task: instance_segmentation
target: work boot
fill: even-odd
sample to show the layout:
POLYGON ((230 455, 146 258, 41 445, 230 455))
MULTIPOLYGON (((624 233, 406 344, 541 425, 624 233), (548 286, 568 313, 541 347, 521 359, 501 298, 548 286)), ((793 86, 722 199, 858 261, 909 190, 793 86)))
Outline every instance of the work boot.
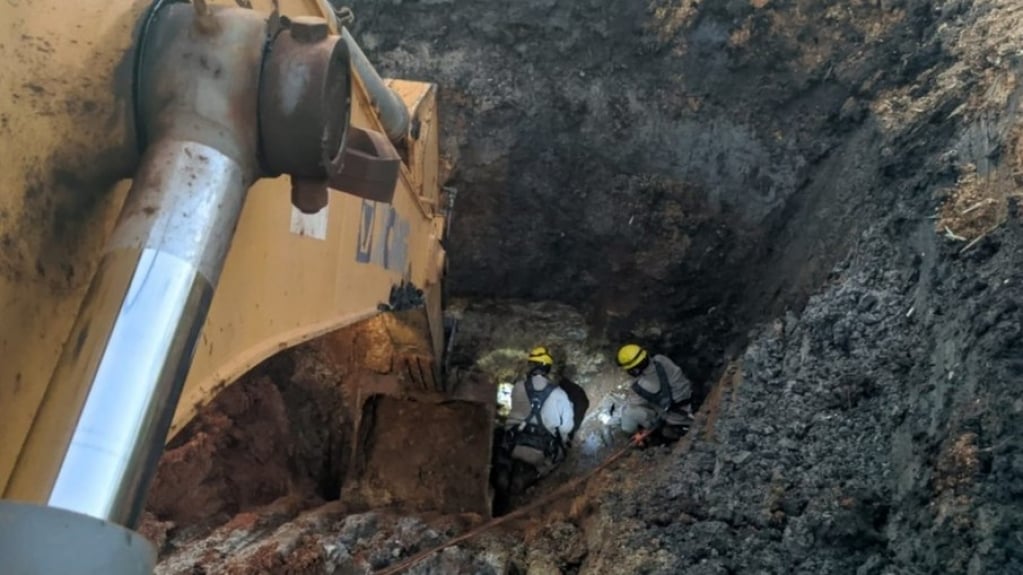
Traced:
POLYGON ((683 437, 688 431, 688 426, 681 426, 663 425, 648 436, 641 445, 637 446, 641 450, 647 448, 673 444, 683 437))
POLYGON ((688 425, 664 425, 653 435, 661 436, 666 442, 671 443, 677 441, 687 434, 689 427, 688 425))

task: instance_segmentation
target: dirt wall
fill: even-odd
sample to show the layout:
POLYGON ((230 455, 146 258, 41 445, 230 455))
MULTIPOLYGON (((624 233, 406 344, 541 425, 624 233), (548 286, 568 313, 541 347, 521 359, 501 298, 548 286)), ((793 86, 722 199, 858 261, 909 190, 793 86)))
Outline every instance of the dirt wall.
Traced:
POLYGON ((1011 1, 911 0, 831 3, 809 0, 702 2, 658 0, 642 3, 558 2, 354 2, 358 36, 385 72, 439 81, 453 185, 461 191, 452 240, 452 290, 463 295, 556 299, 588 308, 594 327, 612 342, 626 333, 666 350, 702 382, 712 382, 732 355, 742 358, 742 389, 721 408, 715 435, 675 458, 668 452, 631 460, 588 499, 604 509, 584 522, 590 552, 578 572, 599 573, 620 567, 662 573, 1006 573, 1021 570, 1020 505, 1014 502, 1018 458, 1011 445, 1019 430, 1019 295, 1016 269, 1019 258, 1020 87, 1023 9, 1011 1))
MULTIPOLYGON (((687 368, 707 380, 722 366, 721 357, 755 322, 803 304, 866 226, 891 207, 895 190, 917 181, 916 167, 951 127, 926 121, 912 127, 871 112, 881 100, 903 91, 931 89, 935 70, 953 63, 934 31, 959 17, 966 3, 907 0, 830 4, 812 0, 697 2, 674 0, 627 2, 530 0, 504 3, 479 0, 380 3, 348 1, 356 15, 355 34, 382 73, 438 82, 445 155, 451 166, 447 183, 460 191, 450 240, 450 289, 454 295, 563 301, 588 308, 592 322, 612 337, 639 336, 687 358, 687 368)), ((924 114, 947 115, 956 105, 949 101, 928 105, 924 114)))
POLYGON ((274 358, 226 389, 190 423, 168 447, 161 459, 147 502, 146 511, 152 519, 170 523, 179 528, 215 526, 226 522, 237 514, 266 506, 279 499, 290 497, 307 506, 338 496, 344 470, 342 464, 352 443, 352 422, 342 389, 342 375, 320 349, 304 347, 294 353, 274 358))

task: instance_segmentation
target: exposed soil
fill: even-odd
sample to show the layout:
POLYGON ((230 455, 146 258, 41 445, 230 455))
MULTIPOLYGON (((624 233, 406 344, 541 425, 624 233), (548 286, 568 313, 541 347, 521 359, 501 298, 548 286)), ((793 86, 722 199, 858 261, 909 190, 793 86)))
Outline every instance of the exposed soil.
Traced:
MULTIPOLYGON (((474 300, 475 337, 458 345, 454 363, 513 377, 520 354, 536 343, 552 343, 589 398, 593 461, 581 442, 569 472, 583 471, 616 444, 610 410, 619 382, 605 369, 613 347, 627 335, 674 357, 707 394, 699 425, 681 445, 639 452, 589 483, 585 491, 550 504, 527 521, 438 554, 412 573, 545 573, 828 574, 1023 573, 1023 399, 1017 383, 1023 375, 1023 240, 1018 203, 1023 177, 1020 111, 1023 43, 1023 5, 1013 0, 902 0, 831 2, 799 0, 601 2, 577 1, 396 0, 389 3, 354 1, 356 36, 384 74, 438 82, 450 184, 459 190, 450 248, 452 293, 474 300)), ((284 497, 272 508, 239 516, 207 537, 174 544, 161 572, 186 574, 197 563, 212 572, 367 573, 481 522, 476 516, 398 518, 381 512, 353 514, 337 502, 302 514, 284 497)), ((260 485, 275 485, 292 460, 250 448, 242 459, 264 458, 266 477, 229 494, 192 482, 197 500, 224 497, 227 515, 271 498, 260 485)), ((252 405, 261 431, 284 426, 272 401, 245 396, 224 405, 252 405)), ((224 451, 211 473, 227 474, 234 456, 224 451)), ((227 444, 214 437, 192 448, 203 454, 227 444)), ((286 397, 290 385, 261 386, 286 397)), ((454 440, 423 435, 423 446, 454 440)))
POLYGON ((281 498, 291 497, 299 504, 338 497, 342 475, 340 463, 352 440, 351 428, 337 372, 319 349, 307 345, 295 353, 274 358, 234 385, 228 387, 188 425, 168 447, 161 460, 147 503, 147 510, 151 518, 177 526, 211 527, 224 523, 237 514, 267 505, 281 498))
MULTIPOLYGON (((419 512, 481 514, 487 511, 489 500, 487 478, 491 436, 493 386, 475 387, 479 382, 469 373, 450 395, 440 397, 425 390, 432 380, 432 363, 422 358, 422 346, 429 336, 422 313, 411 311, 383 315, 346 327, 271 358, 222 391, 171 442, 160 461, 140 530, 159 546, 162 574, 207 569, 214 573, 209 547, 221 536, 228 537, 225 545, 254 544, 253 538, 236 538, 235 532, 257 530, 262 536, 304 513, 356 514, 373 508, 394 516, 419 512), (421 445, 422 438, 459 440, 421 445), (474 398, 481 390, 487 394, 485 404, 474 398), (407 362, 418 362, 414 378, 407 362), (340 499, 344 506, 327 503, 340 499)), ((324 565, 322 554, 313 553, 314 541, 304 539, 298 556, 291 547, 280 557, 261 547, 234 568, 306 573, 324 565)))

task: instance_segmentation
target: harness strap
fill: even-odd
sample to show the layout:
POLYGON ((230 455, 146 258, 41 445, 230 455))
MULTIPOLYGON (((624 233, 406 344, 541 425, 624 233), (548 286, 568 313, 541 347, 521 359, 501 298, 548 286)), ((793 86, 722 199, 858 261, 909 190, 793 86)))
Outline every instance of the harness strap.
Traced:
POLYGON ((658 361, 651 360, 655 368, 658 377, 659 387, 656 393, 651 392, 641 386, 638 379, 633 382, 632 386, 632 390, 638 395, 648 402, 653 404, 662 410, 662 412, 666 412, 672 409, 674 403, 671 396, 671 390, 665 369, 658 361))
POLYGON ((563 454, 564 448, 557 436, 549 431, 542 423, 541 411, 544 404, 554 389, 554 385, 549 383, 543 390, 536 390, 532 383, 532 374, 526 376, 524 387, 530 402, 530 413, 523 422, 514 432, 514 444, 530 447, 543 451, 545 455, 557 461, 559 457, 563 454))
POLYGON ((542 407, 553 390, 553 385, 549 383, 543 390, 537 391, 532 383, 532 375, 527 375, 525 382, 525 389, 530 403, 531 409, 530 413, 524 421, 528 424, 531 423, 545 429, 542 423, 541 414, 542 407))

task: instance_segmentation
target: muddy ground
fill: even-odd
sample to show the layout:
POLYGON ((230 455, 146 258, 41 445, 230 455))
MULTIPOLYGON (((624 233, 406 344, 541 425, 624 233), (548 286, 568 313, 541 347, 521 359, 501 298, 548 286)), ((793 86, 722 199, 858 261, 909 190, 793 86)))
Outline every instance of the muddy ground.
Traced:
MULTIPOLYGON (((833 574, 1023 573, 1023 399, 1018 384, 1023 376, 1023 235, 1018 214, 1023 174, 1020 105, 1023 46, 1023 6, 1013 0, 894 0, 872 1, 771 0, 622 2, 537 0, 353 1, 356 37, 384 74, 439 83, 449 184, 459 191, 450 244, 452 294, 491 305, 492 326, 507 326, 507 300, 552 301, 550 315, 575 318, 559 331, 538 320, 535 334, 522 327, 513 339, 463 347, 463 360, 509 356, 548 333, 592 382, 602 371, 598 358, 624 336, 633 337, 673 356, 708 396, 700 426, 685 444, 634 454, 579 492, 514 525, 434 557, 416 568, 418 573, 540 573, 833 574)), ((386 566, 483 520, 477 516, 407 516, 345 511, 342 503, 253 502, 249 486, 225 496, 220 514, 239 514, 208 536, 181 543, 189 522, 178 522, 166 532, 164 573, 363 573, 386 566)), ((605 381, 589 401, 597 407, 615 386, 605 381)), ((529 304, 518 312, 543 314, 543 304, 529 304)))

